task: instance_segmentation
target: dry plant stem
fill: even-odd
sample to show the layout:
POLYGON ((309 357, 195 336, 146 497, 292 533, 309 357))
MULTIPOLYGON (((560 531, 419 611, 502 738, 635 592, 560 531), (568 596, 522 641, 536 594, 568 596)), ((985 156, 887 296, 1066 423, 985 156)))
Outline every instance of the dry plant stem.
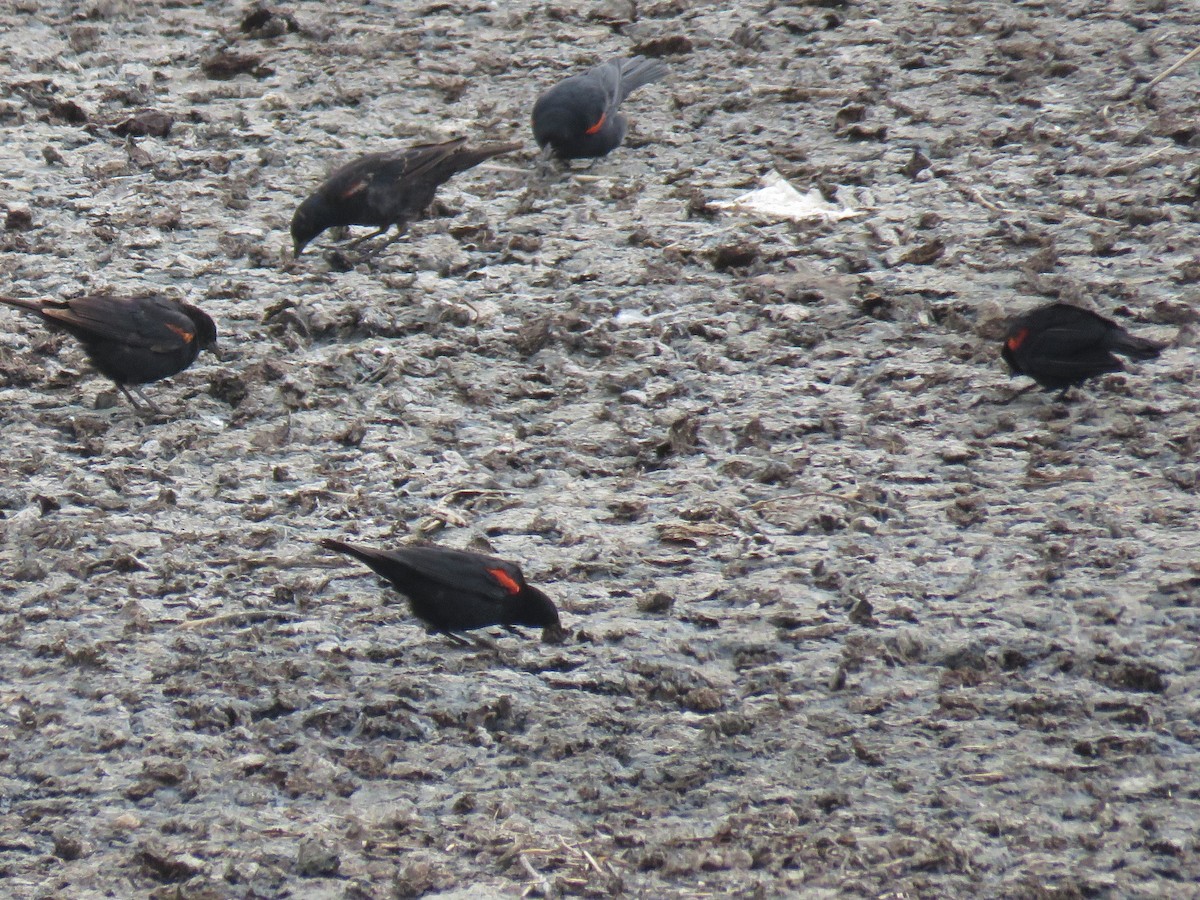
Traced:
POLYGON ((1148 83, 1145 90, 1149 91, 1162 81, 1169 77, 1185 65, 1200 56, 1200 46, 1198 46, 1171 65, 1148 83))

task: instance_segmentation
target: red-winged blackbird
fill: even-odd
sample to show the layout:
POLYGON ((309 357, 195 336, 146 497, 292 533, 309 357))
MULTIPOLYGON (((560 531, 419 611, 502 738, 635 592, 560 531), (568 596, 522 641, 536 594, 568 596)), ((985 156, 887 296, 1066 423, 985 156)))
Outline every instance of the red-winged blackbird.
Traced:
POLYGON ((546 637, 561 636, 559 616, 553 602, 542 592, 526 583, 518 565, 478 553, 425 545, 408 545, 389 551, 376 550, 331 539, 324 539, 319 542, 325 548, 352 556, 364 563, 409 599, 413 614, 427 625, 430 631, 444 633, 461 642, 453 633, 495 625, 503 626, 511 631, 518 625, 544 628, 546 637))
POLYGON ((618 107, 635 88, 660 80, 667 72, 666 66, 659 61, 637 56, 623 60, 613 60, 566 79, 546 91, 536 101, 532 115, 532 127, 538 146, 562 159, 597 157, 605 155, 620 145, 626 135, 627 119, 618 112, 618 107))
POLYGON ((519 143, 492 144, 476 148, 465 148, 466 137, 444 142, 365 155, 336 170, 314 193, 301 203, 294 214, 291 225, 295 256, 299 255, 309 242, 326 229, 335 226, 368 225, 379 229, 352 242, 351 246, 386 233, 393 225, 399 228, 392 240, 403 234, 409 223, 420 218, 433 201, 437 188, 459 172, 467 170, 492 157, 519 149, 519 143))
POLYGON ((125 297, 96 295, 64 300, 27 300, 0 296, 0 303, 28 310, 37 314, 49 324, 66 331, 81 341, 90 360, 98 371, 113 381, 136 408, 138 404, 128 390, 130 386, 157 413, 159 408, 136 386, 172 376, 190 367, 202 349, 215 348, 217 339, 216 325, 208 315, 196 307, 164 297, 125 297))
POLYGON ((1023 374, 1032 378, 1045 390, 1061 390, 1058 399, 1063 400, 1069 389, 1092 377, 1124 370, 1124 364, 1113 354, 1121 354, 1140 361, 1157 357, 1165 345, 1148 339, 1133 336, 1115 322, 1085 309, 1062 303, 1054 303, 1031 311, 1012 322, 1002 348, 1002 356, 1014 374, 1023 374))

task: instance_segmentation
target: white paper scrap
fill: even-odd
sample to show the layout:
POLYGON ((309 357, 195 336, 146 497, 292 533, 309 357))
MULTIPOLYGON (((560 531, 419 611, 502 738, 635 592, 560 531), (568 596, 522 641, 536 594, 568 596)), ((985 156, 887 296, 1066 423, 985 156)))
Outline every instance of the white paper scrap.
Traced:
POLYGON ((765 186, 729 201, 711 203, 716 208, 756 212, 773 218, 799 220, 822 219, 828 221, 835 221, 860 215, 860 211, 828 202, 815 187, 803 195, 775 171, 764 177, 765 186))

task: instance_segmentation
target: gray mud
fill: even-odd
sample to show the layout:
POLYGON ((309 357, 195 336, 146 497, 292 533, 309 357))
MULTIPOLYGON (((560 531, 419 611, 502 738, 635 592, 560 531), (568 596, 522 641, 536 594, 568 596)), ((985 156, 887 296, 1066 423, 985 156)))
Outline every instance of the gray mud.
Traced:
POLYGON ((3 290, 26 296, 145 290, 190 298, 217 318, 224 349, 150 392, 172 417, 142 423, 67 340, 14 311, 0 311, 0 419, 0 892, 9 897, 329 898, 579 896, 1194 897, 1200 763, 1197 312, 1200 109, 1194 63, 1148 92, 1145 83, 1194 46, 1200 15, 1189 3, 986 2, 414 4, 297 2, 263 34, 242 34, 237 3, 10 0, 2 13, 3 290), (572 638, 560 647, 498 634, 499 653, 460 649, 424 632, 366 570, 315 546, 329 534, 380 544, 421 537, 510 557, 558 601, 572 638), (292 266, 286 229, 293 208, 332 166, 366 150, 455 136, 524 141, 528 149, 454 178, 437 212, 371 264, 334 272, 329 234, 292 266), (1093 383, 1065 405, 1009 379, 996 352, 1005 315, 1056 298, 1084 304, 1172 345, 1160 360, 1093 383), (670 78, 631 97, 628 146, 596 164, 538 178, 526 119, 536 92, 573 70, 636 49, 667 56, 670 78), (862 212, 838 224, 790 223, 712 211, 774 170, 862 212), (108 129, 146 106, 174 116, 171 134, 127 142, 108 129))

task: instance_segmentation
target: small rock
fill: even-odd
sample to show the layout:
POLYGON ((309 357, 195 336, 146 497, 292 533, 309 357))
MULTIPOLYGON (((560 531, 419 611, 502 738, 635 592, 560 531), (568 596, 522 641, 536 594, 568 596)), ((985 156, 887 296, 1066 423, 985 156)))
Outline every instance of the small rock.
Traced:
POLYGON ((844 665, 840 665, 831 676, 828 683, 829 689, 834 692, 844 690, 847 680, 847 670, 844 665))
POLYGON ((308 839, 301 842, 298 850, 297 863, 297 871, 303 877, 324 877, 336 875, 340 868, 340 858, 337 852, 315 839, 308 839))
POLYGON ((62 120, 71 124, 84 125, 90 120, 86 111, 75 101, 69 99, 57 100, 50 102, 49 109, 51 117, 62 120))
POLYGON ((1156 301, 1153 308, 1155 320, 1178 325, 1195 323, 1200 320, 1200 314, 1193 305, 1185 301, 1178 301, 1164 298, 1156 301))
POLYGON ((857 123, 863 121, 866 115, 866 107, 860 104, 847 104, 839 109, 835 115, 834 122, 834 128, 836 132, 841 132, 848 126, 853 123, 857 123))
POLYGON ((201 63, 201 69, 210 78, 217 80, 225 80, 233 78, 241 74, 250 74, 256 78, 262 78, 274 74, 273 70, 262 65, 262 58, 256 55, 242 54, 230 51, 223 51, 210 56, 201 63))
POLYGON ((840 136, 852 141, 885 141, 887 136, 887 129, 886 125, 866 126, 859 124, 854 124, 839 132, 840 136))
POLYGON ((153 842, 148 842, 139 851, 138 858, 150 875, 160 882, 169 883, 183 881, 203 872, 205 866, 202 860, 186 852, 180 852, 153 842))
POLYGON ((148 136, 161 138, 169 135, 174 123, 174 118, 170 115, 154 108, 144 108, 136 111, 133 115, 121 122, 111 127, 112 132, 121 137, 135 137, 148 136))
POLYGON ((76 53, 83 53, 95 49, 100 43, 101 35, 99 27, 95 25, 73 26, 68 33, 68 43, 76 53))
POLYGON ((128 831, 132 831, 141 827, 142 821, 139 817, 132 813, 124 813, 113 820, 111 824, 113 828, 128 831))
POLYGON ((674 603, 674 598, 670 595, 664 592, 659 591, 649 595, 645 595, 638 599, 636 606, 639 611, 645 613, 654 613, 659 614, 668 612, 672 607, 674 603))
POLYGON ((712 688, 704 687, 691 690, 682 698, 681 704, 684 708, 695 712, 708 713, 719 711, 724 705, 718 692, 712 688))
POLYGON ((173 760, 158 758, 147 760, 143 763, 143 777, 167 785, 173 785, 178 784, 188 777, 188 769, 183 763, 173 760))
POLYGON ((452 879, 448 874, 441 871, 427 860, 420 859, 404 863, 396 873, 391 886, 395 898, 419 898, 438 888, 447 886, 452 883, 452 879))
POLYGON ((626 25, 637 20, 637 13, 636 4, 631 0, 603 0, 594 4, 588 15, 589 19, 600 22, 611 27, 626 25))
POLYGON ((686 191, 687 200, 686 211, 688 219, 714 219, 720 212, 719 208, 709 203, 699 188, 693 187, 686 191))
POLYGON ((727 737, 753 733, 754 723, 744 715, 737 713, 724 713, 709 720, 707 727, 713 732, 727 737))
POLYGON ((255 39, 266 39, 280 36, 287 33, 297 33, 300 29, 299 23, 291 13, 270 8, 264 4, 254 4, 240 22, 240 31, 255 39))
POLYGON ((873 626, 878 625, 878 620, 874 617, 872 604, 865 598, 860 598, 851 609, 848 618, 851 623, 863 626, 873 626))
POLYGON ((33 220, 32 213, 29 207, 23 206, 14 206, 9 208, 6 215, 5 224, 6 229, 12 231, 27 231, 33 228, 33 220))
POLYGON ((949 464, 955 464, 967 462, 975 459, 979 456, 977 451, 964 443, 956 441, 951 441, 940 446, 937 452, 942 461, 949 464))
POLYGON ((908 162, 902 167, 901 172, 911 179, 915 179, 919 174, 927 169, 931 166, 931 160, 920 149, 914 148, 911 156, 908 162))
POLYGON ((866 534, 874 534, 879 530, 880 524, 878 520, 870 516, 861 516, 851 521, 850 526, 851 530, 866 534))
POLYGON ((750 266, 759 257, 759 246, 747 242, 740 242, 732 244, 722 245, 714 249, 711 255, 713 268, 719 271, 750 266))
POLYGON ((83 845, 79 838, 73 835, 59 833, 54 835, 54 855, 58 858, 65 861, 72 861, 81 858, 84 854, 83 845))
POLYGON ((162 208, 152 214, 149 220, 150 224, 158 228, 166 230, 175 230, 181 225, 181 210, 178 206, 170 205, 162 208))
POLYGON ((634 46, 632 54, 658 58, 669 55, 679 55, 691 53, 693 49, 693 44, 690 38, 682 34, 671 35, 652 38, 634 46))
POLYGON ((928 265, 941 258, 945 250, 945 242, 939 239, 935 239, 926 243, 904 251, 896 258, 894 264, 928 265))

